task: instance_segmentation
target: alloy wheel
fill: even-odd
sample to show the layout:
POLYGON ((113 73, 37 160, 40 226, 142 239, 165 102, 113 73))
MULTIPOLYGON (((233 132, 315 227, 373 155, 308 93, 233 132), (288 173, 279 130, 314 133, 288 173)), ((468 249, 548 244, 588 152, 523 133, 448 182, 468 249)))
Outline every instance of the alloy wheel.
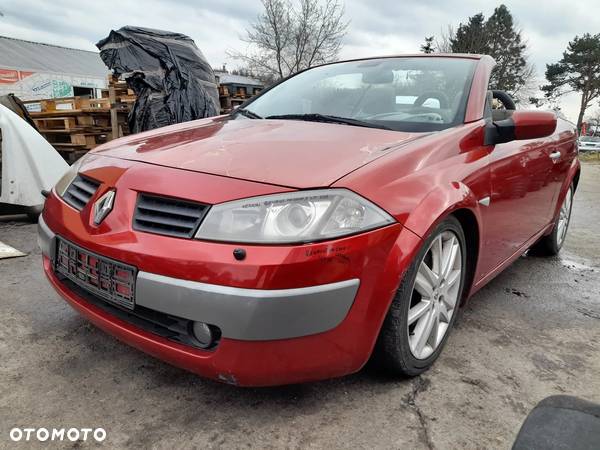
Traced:
POLYGON ((412 291, 411 303, 409 308, 407 324, 410 350, 413 356, 418 359, 425 359, 432 355, 439 346, 448 330, 452 318, 457 308, 462 274, 462 257, 461 245, 456 234, 451 231, 444 231, 434 239, 419 265, 412 291))

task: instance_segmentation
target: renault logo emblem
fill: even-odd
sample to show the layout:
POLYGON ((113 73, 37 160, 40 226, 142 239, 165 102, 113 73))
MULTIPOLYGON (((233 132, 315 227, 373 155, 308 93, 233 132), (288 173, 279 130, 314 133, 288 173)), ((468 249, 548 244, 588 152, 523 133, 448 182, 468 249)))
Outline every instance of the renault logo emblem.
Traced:
POLYGON ((103 195, 94 203, 93 210, 93 220, 95 225, 99 225, 110 212, 112 210, 114 201, 115 194, 115 190, 110 190, 103 195))

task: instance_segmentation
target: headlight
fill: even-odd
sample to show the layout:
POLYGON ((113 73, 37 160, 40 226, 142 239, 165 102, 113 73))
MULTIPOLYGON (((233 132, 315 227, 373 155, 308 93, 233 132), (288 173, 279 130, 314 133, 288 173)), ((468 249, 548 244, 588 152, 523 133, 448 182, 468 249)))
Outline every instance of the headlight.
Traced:
POLYGON ((63 197, 65 192, 69 186, 76 177, 78 173, 80 167, 85 157, 84 155, 74 163, 65 173, 56 184, 54 188, 57 193, 60 197, 63 197))
POLYGON ((288 243, 311 242, 333 238, 369 230, 395 222, 389 214, 369 201, 350 191, 343 189, 323 189, 271 195, 224 203, 211 207, 195 236, 198 239, 246 243, 288 243))

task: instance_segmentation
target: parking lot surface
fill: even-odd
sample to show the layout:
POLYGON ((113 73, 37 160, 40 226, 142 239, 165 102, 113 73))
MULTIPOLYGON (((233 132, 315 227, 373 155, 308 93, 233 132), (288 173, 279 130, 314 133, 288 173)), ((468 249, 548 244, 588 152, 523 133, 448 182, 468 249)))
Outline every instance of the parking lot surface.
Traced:
MULTIPOLYGON (((14 427, 79 428, 104 428, 108 434, 103 447, 174 448, 345 448, 476 449, 509 448, 529 410, 547 395, 567 393, 600 403, 600 165, 585 164, 575 200, 572 221, 565 247, 559 258, 522 257, 475 296, 464 309, 440 359, 429 372, 412 380, 388 378, 368 368, 354 375, 322 382, 273 388, 244 389, 209 381, 168 365, 123 344, 87 323, 53 292, 42 272, 35 225, 13 219, 0 222, 0 240, 29 254, 25 257, 0 260, 0 448, 64 447, 65 443, 11 443, 8 431, 14 427)), ((99 445, 89 441, 66 444, 85 448, 99 445)))

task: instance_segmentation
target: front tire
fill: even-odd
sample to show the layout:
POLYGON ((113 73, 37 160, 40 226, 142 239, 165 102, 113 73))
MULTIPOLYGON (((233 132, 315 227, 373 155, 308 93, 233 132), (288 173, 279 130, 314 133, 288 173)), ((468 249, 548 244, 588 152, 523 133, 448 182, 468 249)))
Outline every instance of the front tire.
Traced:
POLYGON ((535 244, 531 248, 533 254, 540 256, 553 256, 559 253, 564 243, 570 222, 572 208, 573 190, 573 185, 571 185, 566 194, 560 209, 559 214, 556 220, 551 234, 544 236, 535 244))
POLYGON ((425 241, 421 249, 408 269, 393 300, 381 330, 374 354, 374 360, 378 365, 395 374, 406 376, 416 376, 427 370, 439 356, 454 324, 463 291, 466 271, 466 249, 464 233, 458 220, 451 215, 438 225, 425 241))

